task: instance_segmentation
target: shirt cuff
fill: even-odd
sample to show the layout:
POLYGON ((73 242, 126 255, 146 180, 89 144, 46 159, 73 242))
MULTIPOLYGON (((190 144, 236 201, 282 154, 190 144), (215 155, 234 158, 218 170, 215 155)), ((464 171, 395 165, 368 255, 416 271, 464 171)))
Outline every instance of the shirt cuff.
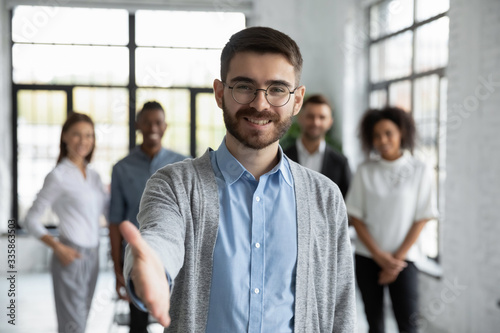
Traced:
MULTIPOLYGON (((130 298, 133 304, 140 310, 144 312, 148 312, 148 311, 144 304, 139 298, 136 294, 135 291, 134 285, 130 277, 129 278, 127 284, 127 291, 130 298)), ((169 274, 165 270, 165 272, 169 286, 170 292, 171 293, 173 285, 172 280, 169 274)))

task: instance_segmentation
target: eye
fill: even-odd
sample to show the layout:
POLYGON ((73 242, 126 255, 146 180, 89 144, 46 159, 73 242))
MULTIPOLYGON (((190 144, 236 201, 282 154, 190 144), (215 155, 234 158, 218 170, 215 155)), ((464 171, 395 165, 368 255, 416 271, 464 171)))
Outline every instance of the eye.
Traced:
POLYGON ((276 94, 279 95, 284 94, 288 92, 288 89, 283 85, 273 85, 268 88, 268 93, 272 94, 276 94))
POLYGON ((250 92, 255 90, 255 88, 253 85, 245 83, 238 83, 232 88, 240 92, 250 92))

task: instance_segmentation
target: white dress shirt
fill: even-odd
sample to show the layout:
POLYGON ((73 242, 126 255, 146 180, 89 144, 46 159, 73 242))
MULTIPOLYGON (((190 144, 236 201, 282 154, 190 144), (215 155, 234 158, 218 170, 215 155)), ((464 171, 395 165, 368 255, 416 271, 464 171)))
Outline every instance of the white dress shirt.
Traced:
MULTIPOLYGON (((383 159, 367 161, 359 166, 350 186, 346 199, 346 203, 348 214, 363 221, 376 244, 384 251, 394 253, 400 247, 413 224, 421 220, 438 218, 435 196, 435 182, 432 170, 414 157, 406 150, 403 155, 395 161, 388 161, 383 159)), ((422 254, 417 241, 407 253, 407 261, 418 261, 422 254)), ((355 242, 355 252, 366 257, 372 258, 371 253, 358 237, 355 242)))
POLYGON ((300 136, 296 141, 297 150, 298 154, 298 160, 301 165, 313 170, 317 172, 321 172, 326 144, 324 140, 321 141, 319 147, 314 153, 310 154, 303 144, 300 136))
POLYGON ((99 217, 106 213, 108 204, 108 195, 105 190, 99 175, 96 171, 86 166, 86 178, 78 167, 66 157, 46 176, 43 186, 27 214, 24 224, 28 232, 36 238, 40 238, 48 233, 47 229, 40 223, 40 218, 47 208, 51 207, 59 219, 59 230, 60 236, 82 247, 96 247, 99 242, 99 217))

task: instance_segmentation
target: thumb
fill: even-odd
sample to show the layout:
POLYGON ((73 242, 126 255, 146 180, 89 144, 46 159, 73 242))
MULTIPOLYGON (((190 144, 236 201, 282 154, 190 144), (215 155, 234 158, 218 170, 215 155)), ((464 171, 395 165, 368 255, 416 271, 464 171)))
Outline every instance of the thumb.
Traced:
POLYGON ((125 240, 131 247, 133 251, 138 255, 142 255, 147 247, 147 244, 141 235, 138 229, 132 223, 128 221, 123 221, 125 222, 120 223, 119 228, 120 232, 125 240))

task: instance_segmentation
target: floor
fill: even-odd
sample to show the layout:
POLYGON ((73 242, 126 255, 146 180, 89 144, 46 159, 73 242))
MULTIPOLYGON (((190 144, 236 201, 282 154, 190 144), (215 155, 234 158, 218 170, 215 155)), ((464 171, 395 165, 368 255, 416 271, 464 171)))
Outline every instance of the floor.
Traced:
MULTIPOLYGON (((0 324, 0 333, 56 333, 56 321, 54 303, 52 293, 52 281, 49 273, 31 273, 17 275, 16 298, 16 326, 8 325, 3 309, 0 324)), ((87 332, 98 333, 128 333, 127 327, 113 325, 112 320, 116 305, 114 298, 115 291, 114 286, 114 276, 112 270, 100 271, 98 282, 89 317, 87 332)), ((358 333, 368 332, 361 302, 358 296, 358 333)), ((388 310, 387 333, 393 333, 397 331, 394 319, 391 314, 388 310)), ((4 300, 4 292, 8 290, 6 278, 1 276, 0 285, 1 299, 4 300)), ((159 333, 163 331, 159 324, 153 324, 149 326, 152 333, 159 333)), ((121 306, 127 308, 126 304, 117 304, 121 306)), ((4 309, 3 300, 1 308, 4 309)))

